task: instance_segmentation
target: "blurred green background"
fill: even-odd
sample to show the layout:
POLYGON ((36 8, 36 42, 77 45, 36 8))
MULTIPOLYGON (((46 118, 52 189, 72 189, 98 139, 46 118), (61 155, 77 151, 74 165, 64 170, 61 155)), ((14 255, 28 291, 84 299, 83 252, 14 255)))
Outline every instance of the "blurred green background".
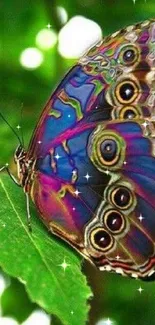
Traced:
MULTIPOLYGON (((88 39, 85 50, 91 40, 91 32, 99 34, 101 29, 104 36, 123 27, 146 19, 155 17, 155 0, 139 0, 135 1, 129 0, 40 0, 33 1, 29 0, 3 0, 0 6, 1 13, 0 26, 1 33, 0 56, 1 83, 0 110, 16 131, 20 132, 16 127, 21 124, 21 108, 23 112, 22 128, 26 145, 29 141, 32 132, 43 106, 49 97, 52 91, 75 61, 72 56, 73 50, 79 54, 81 47, 80 39, 84 33, 88 39), (92 29, 84 26, 82 31, 76 20, 73 27, 67 35, 68 41, 62 40, 64 24, 74 17, 79 15, 92 20, 92 29), (25 52, 29 47, 32 52, 25 52), (75 43, 75 37, 78 33, 78 38, 75 43)), ((155 283, 148 283, 123 278, 117 275, 102 273, 96 270, 84 262, 83 269, 94 292, 94 297, 91 302, 91 309, 89 317, 89 325, 155 325, 155 283), (141 293, 136 289, 140 288, 144 289, 141 293)), ((7 316, 11 315, 21 324, 36 307, 30 303, 23 286, 13 279, 10 286, 3 294, 1 299, 2 313, 7 316), (21 308, 16 308, 19 302, 21 308), (14 303, 16 298, 16 307, 14 303)), ((1 119, 0 124, 0 167, 7 162, 12 164, 14 151, 18 143, 8 126, 1 119)), ((53 319, 51 324, 60 324, 57 320, 53 319)))

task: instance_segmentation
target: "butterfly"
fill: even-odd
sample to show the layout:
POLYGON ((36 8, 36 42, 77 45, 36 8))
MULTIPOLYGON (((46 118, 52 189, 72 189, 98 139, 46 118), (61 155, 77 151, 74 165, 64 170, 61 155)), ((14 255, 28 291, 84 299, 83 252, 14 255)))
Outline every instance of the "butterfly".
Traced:
POLYGON ((106 38, 89 50, 69 72, 61 82, 50 98, 44 109, 34 132, 27 151, 20 144, 15 153, 19 183, 23 188, 27 198, 28 215, 30 219, 28 202, 30 197, 35 205, 43 222, 52 233, 66 241, 87 259, 101 270, 114 271, 120 274, 149 280, 154 278, 155 270, 155 19, 122 29, 106 38))

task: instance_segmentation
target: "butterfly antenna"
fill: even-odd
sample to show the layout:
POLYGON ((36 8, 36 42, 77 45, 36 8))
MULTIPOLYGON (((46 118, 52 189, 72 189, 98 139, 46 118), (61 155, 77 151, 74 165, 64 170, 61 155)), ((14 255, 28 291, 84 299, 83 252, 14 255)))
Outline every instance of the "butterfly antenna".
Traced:
POLYGON ((18 140, 20 145, 23 147, 23 143, 16 131, 14 129, 5 118, 0 111, 0 116, 3 120, 9 127, 12 131, 18 140))

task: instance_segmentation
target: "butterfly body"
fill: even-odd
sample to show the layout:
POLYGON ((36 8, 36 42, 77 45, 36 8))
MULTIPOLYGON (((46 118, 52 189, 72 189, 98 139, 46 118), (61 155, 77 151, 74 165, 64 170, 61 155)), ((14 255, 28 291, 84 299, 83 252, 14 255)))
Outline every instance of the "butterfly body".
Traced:
POLYGON ((42 114, 26 153, 22 148, 17 149, 15 157, 20 183, 31 198, 35 204, 43 221, 52 232, 68 242, 99 268, 135 277, 147 278, 154 273, 155 264, 155 121, 155 25, 153 20, 132 26, 112 35, 90 50, 68 74, 53 93, 42 114))

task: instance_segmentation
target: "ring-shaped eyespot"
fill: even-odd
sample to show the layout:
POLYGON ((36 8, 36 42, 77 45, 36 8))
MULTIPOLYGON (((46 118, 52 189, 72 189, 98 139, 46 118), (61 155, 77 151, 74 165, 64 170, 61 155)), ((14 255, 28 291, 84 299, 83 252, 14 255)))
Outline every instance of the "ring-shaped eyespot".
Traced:
POLYGON ((118 144, 116 140, 117 139, 111 138, 106 138, 108 139, 104 139, 100 144, 100 151, 102 159, 104 164, 111 165, 112 163, 112 165, 117 161, 118 157, 118 144))
POLYGON ((133 106, 126 106, 122 108, 119 114, 119 118, 124 120, 128 120, 140 118, 141 116, 141 114, 137 108, 133 106))
POLYGON ((116 98, 121 104, 129 104, 133 102, 138 96, 140 91, 138 85, 134 82, 130 80, 124 80, 116 86, 115 92, 116 98))
POLYGON ((133 203, 133 195, 131 191, 131 190, 124 186, 120 186, 116 188, 111 192, 110 198, 112 203, 112 204, 116 206, 116 207, 124 210, 130 208, 133 203))
POLYGON ((122 232, 125 228, 126 224, 124 216, 118 211, 113 209, 112 209, 108 211, 107 211, 104 216, 104 220, 103 221, 106 227, 110 232, 114 234, 118 234, 122 232))
POLYGON ((105 130, 101 127, 97 133, 96 129, 90 137, 88 145, 88 154, 91 160, 98 170, 103 171, 107 170, 107 168, 110 170, 116 170, 122 167, 123 163, 125 159, 126 144, 124 140, 121 136, 114 132, 110 130, 105 130))
POLYGON ((101 227, 99 227, 92 230, 90 236, 90 242, 92 246, 96 249, 105 253, 110 250, 113 246, 114 244, 114 240, 112 236, 103 228, 101 227))
POLYGON ((98 160, 102 166, 108 167, 108 168, 117 166, 117 165, 123 157, 123 152, 125 149, 125 144, 124 140, 115 134, 116 135, 108 134, 98 139, 98 144, 97 148, 98 152, 98 160))
POLYGON ((127 66, 135 64, 136 62, 138 63, 140 57, 140 53, 137 47, 132 45, 127 45, 123 47, 120 52, 119 58, 120 62, 124 65, 128 65, 127 66))

